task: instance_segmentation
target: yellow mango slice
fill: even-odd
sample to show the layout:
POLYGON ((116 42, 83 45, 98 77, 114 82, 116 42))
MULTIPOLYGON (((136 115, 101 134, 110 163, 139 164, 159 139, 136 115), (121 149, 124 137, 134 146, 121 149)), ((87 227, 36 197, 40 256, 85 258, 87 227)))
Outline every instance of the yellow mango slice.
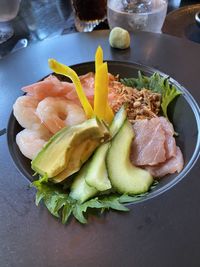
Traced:
POLYGON ((105 120, 106 108, 107 104, 108 92, 108 74, 107 63, 104 63, 99 66, 95 75, 95 86, 94 105, 94 112, 97 117, 101 119, 105 120))
POLYGON ((103 51, 100 45, 97 49, 95 56, 95 83, 94 104, 94 112, 99 118, 104 120, 110 124, 113 119, 114 115, 113 112, 108 103, 108 85, 109 81, 108 76, 108 70, 107 63, 103 63, 103 51))
POLYGON ((53 71, 58 74, 62 74, 62 75, 66 76, 71 79, 75 86, 76 91, 83 108, 86 114, 87 118, 91 118, 94 117, 94 112, 91 105, 88 100, 83 89, 79 78, 75 71, 69 67, 59 62, 54 59, 49 59, 48 61, 50 69, 53 71))
POLYGON ((105 117, 105 121, 109 123, 109 124, 113 121, 114 115, 114 114, 110 106, 109 105, 107 101, 106 110, 105 117))
POLYGON ((97 72, 98 67, 102 65, 103 63, 103 51, 101 47, 99 45, 96 51, 95 58, 95 71, 97 72))

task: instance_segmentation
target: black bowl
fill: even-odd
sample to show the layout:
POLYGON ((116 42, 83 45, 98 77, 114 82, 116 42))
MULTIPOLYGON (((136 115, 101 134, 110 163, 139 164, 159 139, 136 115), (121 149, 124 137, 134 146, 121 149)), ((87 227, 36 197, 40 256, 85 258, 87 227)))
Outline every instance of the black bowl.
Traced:
MULTIPOLYGON (((170 77, 170 83, 176 86, 183 94, 170 104, 169 111, 169 117, 175 128, 175 131, 179 134, 176 138, 177 145, 181 148, 184 158, 184 168, 178 175, 177 173, 163 177, 158 184, 149 194, 139 201, 154 197, 170 188, 180 181, 187 175, 188 175, 191 169, 199 157, 200 149, 200 137, 199 133, 200 123, 200 111, 196 102, 188 91, 177 82, 170 77)), ((8 144, 11 155, 17 167, 25 177, 31 181, 34 181, 33 172, 30 166, 30 160, 24 157, 19 150, 15 140, 16 138, 16 134, 22 129, 12 114, 11 114, 8 126, 8 144)), ((139 69, 144 75, 149 76, 156 72, 157 72, 164 77, 168 76, 155 69, 145 66, 133 63, 127 63, 110 61, 108 62, 109 72, 115 75, 119 74, 121 78, 137 77, 139 69)), ((90 62, 72 66, 73 69, 80 75, 84 74, 90 71, 94 71, 94 62, 90 62)))

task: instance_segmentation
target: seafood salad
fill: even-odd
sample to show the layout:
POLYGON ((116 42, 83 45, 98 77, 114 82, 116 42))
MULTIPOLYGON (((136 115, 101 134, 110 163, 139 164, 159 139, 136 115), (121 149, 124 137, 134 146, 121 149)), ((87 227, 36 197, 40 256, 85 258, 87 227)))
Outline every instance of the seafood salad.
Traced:
POLYGON ((32 183, 37 190, 36 205, 42 200, 52 214, 57 217, 61 217, 64 224, 72 213, 81 224, 86 222, 84 214, 88 208, 111 209, 126 211, 127 207, 122 204, 134 201, 148 193, 159 180, 166 175, 182 171, 184 164, 183 156, 181 150, 176 144, 174 128, 167 115, 167 108, 170 102, 181 93, 175 87, 170 85, 168 80, 155 73, 150 77, 143 76, 139 71, 138 78, 126 78, 120 79, 120 74, 116 76, 108 72, 108 65, 103 60, 103 50, 98 46, 95 57, 95 73, 91 72, 79 76, 70 68, 53 59, 49 59, 49 66, 55 72, 41 81, 21 88, 25 94, 17 98, 13 106, 13 113, 16 119, 23 129, 16 136, 16 142, 22 154, 31 160, 31 168, 39 175, 39 179, 32 183), (62 81, 56 73, 69 77, 72 82, 62 81))

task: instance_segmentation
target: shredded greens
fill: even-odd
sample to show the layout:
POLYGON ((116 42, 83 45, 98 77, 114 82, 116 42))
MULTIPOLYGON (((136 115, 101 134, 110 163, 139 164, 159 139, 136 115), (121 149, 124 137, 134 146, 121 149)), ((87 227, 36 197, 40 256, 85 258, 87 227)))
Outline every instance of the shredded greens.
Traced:
POLYGON ((160 93, 162 97, 161 107, 162 109, 163 115, 168 118, 167 111, 169 105, 174 99, 176 97, 181 94, 182 94, 175 86, 170 84, 169 81, 169 77, 162 77, 159 73, 155 73, 151 76, 150 77, 144 76, 139 70, 137 78, 127 78, 121 79, 121 81, 124 85, 137 88, 139 90, 143 88, 149 89, 157 93, 160 93))
MULTIPOLYGON (((47 181, 47 177, 45 176, 34 182, 32 184, 37 190, 35 201, 37 207, 41 201, 42 201, 52 215, 58 218, 60 218, 63 224, 67 223, 72 214, 80 223, 87 224, 86 213, 89 209, 97 209, 101 211, 101 213, 107 210, 111 209, 121 211, 129 211, 128 207, 123 204, 133 203, 137 201, 141 198, 146 196, 149 192, 135 196, 121 195, 113 193, 109 195, 105 194, 91 199, 81 204, 77 201, 71 198, 66 190, 64 190, 64 185, 53 184, 53 183, 47 181)), ((158 182, 155 181, 150 190, 154 188, 158 182)))

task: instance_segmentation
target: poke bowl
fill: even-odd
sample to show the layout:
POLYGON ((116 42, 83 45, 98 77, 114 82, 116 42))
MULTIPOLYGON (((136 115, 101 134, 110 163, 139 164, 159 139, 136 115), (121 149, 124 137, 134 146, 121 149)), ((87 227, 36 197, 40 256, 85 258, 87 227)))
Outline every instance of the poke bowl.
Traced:
MULTIPOLYGON (((167 77, 169 76, 153 68, 135 63, 131 63, 116 61, 108 61, 109 74, 110 73, 115 76, 119 75, 121 79, 128 78, 137 77, 139 72, 148 77, 152 76, 154 73, 158 73, 162 77, 169 78, 169 83, 177 88, 181 93, 181 95, 173 100, 168 107, 168 115, 169 121, 173 124, 176 135, 176 143, 180 148, 183 154, 184 164, 183 168, 179 173, 175 172, 175 173, 166 175, 160 179, 156 185, 148 193, 137 199, 131 204, 135 204, 139 202, 148 200, 159 195, 174 186, 185 177, 189 178, 189 173, 192 167, 193 167, 199 156, 200 150, 200 138, 199 134, 200 122, 200 111, 197 103, 187 89, 182 86, 172 78, 167 77)), ((16 141, 16 136, 22 129, 12 113, 8 124, 8 145, 13 160, 17 167, 24 176, 32 182, 35 180, 34 172, 31 168, 31 162, 20 151, 16 141)), ((95 72, 95 66, 94 62, 87 62, 71 66, 71 67, 79 76, 91 72, 95 72)), ((62 81, 69 81, 64 77, 58 74, 57 77, 62 81)))

